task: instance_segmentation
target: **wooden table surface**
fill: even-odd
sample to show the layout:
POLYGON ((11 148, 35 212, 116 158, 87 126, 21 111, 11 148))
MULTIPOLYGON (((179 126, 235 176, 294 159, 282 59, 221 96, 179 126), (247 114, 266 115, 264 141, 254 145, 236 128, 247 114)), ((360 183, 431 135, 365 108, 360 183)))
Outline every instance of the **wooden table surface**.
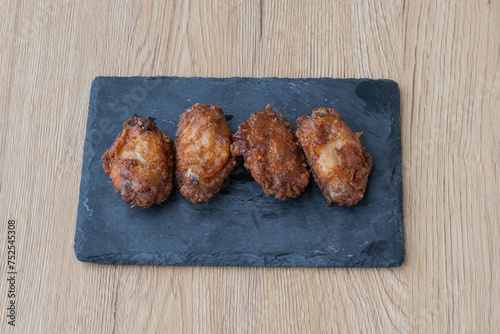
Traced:
POLYGON ((500 110, 500 0, 456 1, 298 1, 142 1, 80 1, 58 0, 36 1, 0 0, 0 309, 0 333, 8 333, 340 333, 500 333, 500 110), (403 155, 405 262, 400 269, 339 269, 111 266, 78 263, 73 248, 90 82, 97 76, 241 76, 390 78, 400 83, 403 155), (8 326, 7 236, 9 218, 16 221, 16 327, 8 326))

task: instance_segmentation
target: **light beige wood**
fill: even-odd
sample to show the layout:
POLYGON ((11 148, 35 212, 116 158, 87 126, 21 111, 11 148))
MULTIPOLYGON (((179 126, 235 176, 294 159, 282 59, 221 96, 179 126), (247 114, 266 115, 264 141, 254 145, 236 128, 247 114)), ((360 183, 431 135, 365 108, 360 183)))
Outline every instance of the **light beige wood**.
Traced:
POLYGON ((0 333, 142 333, 151 332, 192 333, 500 333, 500 112, 500 2, 496 0, 460 1, 405 0, 335 1, 80 1, 58 0, 36 1, 0 0, 0 309, 0 333), (84 264, 75 260, 73 245, 90 83, 98 75, 256 76, 303 77, 356 77, 389 78, 399 82, 401 91, 406 263, 399 269, 204 268, 107 266, 84 264), (17 220, 17 327, 8 326, 5 312, 7 305, 6 259, 7 219, 17 220))

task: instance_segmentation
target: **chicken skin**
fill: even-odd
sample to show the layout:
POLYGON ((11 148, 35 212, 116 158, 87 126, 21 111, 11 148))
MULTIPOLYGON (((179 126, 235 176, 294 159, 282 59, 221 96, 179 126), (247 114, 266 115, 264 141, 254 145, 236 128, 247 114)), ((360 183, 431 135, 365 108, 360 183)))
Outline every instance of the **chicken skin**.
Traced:
POLYGON ((218 105, 196 104, 180 115, 176 137, 176 162, 175 183, 185 198, 194 203, 205 202, 221 189, 223 183, 236 164, 236 160, 230 149, 232 133, 227 124, 224 114, 218 105))
POLYGON ((359 139, 361 133, 355 134, 344 121, 338 111, 332 108, 318 108, 313 110, 312 117, 302 116, 297 121, 298 128, 296 134, 305 154, 315 180, 329 205, 334 202, 343 206, 355 205, 363 198, 372 165, 372 159, 369 153, 362 147, 359 139))
POLYGON ((155 204, 159 204, 167 200, 173 188, 174 149, 172 140, 166 134, 159 131, 154 123, 146 119, 138 117, 134 117, 124 123, 123 130, 113 144, 102 156, 103 168, 105 172, 111 179, 117 193, 121 194, 121 198, 127 203, 146 208, 155 204))
POLYGON ((304 156, 297 142, 292 124, 282 115, 271 109, 268 104, 267 109, 254 112, 247 121, 240 124, 237 132, 233 137, 234 142, 231 149, 235 155, 243 155, 245 161, 244 165, 251 173, 253 177, 261 186, 265 194, 282 200, 295 197, 302 193, 309 182, 309 174, 304 156))

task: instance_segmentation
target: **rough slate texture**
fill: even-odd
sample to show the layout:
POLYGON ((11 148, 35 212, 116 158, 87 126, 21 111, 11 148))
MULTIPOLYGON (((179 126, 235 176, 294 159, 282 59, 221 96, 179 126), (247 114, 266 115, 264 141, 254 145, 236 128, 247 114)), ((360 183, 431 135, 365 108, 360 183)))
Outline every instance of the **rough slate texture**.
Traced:
POLYGON ((353 267, 388 267, 399 266, 404 262, 399 94, 397 83, 387 80, 345 79, 214 78, 144 77, 119 78, 113 77, 97 77, 92 84, 90 99, 74 249, 79 261, 107 264, 240 266, 353 267), (222 107, 232 131, 254 111, 265 108, 267 104, 290 119, 293 125, 298 117, 311 114, 313 109, 320 106, 337 108, 353 131, 364 131, 361 141, 373 158, 374 165, 363 201, 352 207, 328 206, 313 180, 302 195, 295 199, 283 201, 264 195, 260 187, 240 163, 220 193, 207 203, 193 204, 185 200, 176 189, 166 203, 145 210, 125 204, 115 192, 111 182, 102 169, 101 156, 112 144, 126 120, 135 115, 155 120, 159 129, 174 139, 179 115, 187 108, 197 102, 218 104, 222 107))

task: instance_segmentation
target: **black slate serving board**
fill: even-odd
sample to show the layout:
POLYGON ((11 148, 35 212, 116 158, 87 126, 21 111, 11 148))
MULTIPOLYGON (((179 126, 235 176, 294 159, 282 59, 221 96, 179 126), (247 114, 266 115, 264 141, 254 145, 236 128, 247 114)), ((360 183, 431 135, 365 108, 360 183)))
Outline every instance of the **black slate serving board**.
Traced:
POLYGON ((356 267, 398 267, 404 262, 399 91, 397 83, 387 80, 351 79, 213 78, 147 77, 97 77, 92 84, 85 142, 74 250, 79 261, 110 264, 213 266, 356 267), (260 187, 240 163, 220 192, 208 203, 192 204, 175 191, 166 203, 146 209, 132 207, 122 201, 102 169, 101 155, 110 147, 122 128, 123 123, 134 115, 149 118, 155 122, 160 130, 175 138, 178 118, 185 109, 198 102, 221 105, 233 133, 253 111, 263 109, 267 104, 288 118, 294 125, 297 118, 320 106, 337 108, 353 131, 363 131, 361 142, 372 156, 374 164, 364 199, 354 207, 328 206, 313 180, 302 195, 294 199, 283 201, 264 195, 260 187))

